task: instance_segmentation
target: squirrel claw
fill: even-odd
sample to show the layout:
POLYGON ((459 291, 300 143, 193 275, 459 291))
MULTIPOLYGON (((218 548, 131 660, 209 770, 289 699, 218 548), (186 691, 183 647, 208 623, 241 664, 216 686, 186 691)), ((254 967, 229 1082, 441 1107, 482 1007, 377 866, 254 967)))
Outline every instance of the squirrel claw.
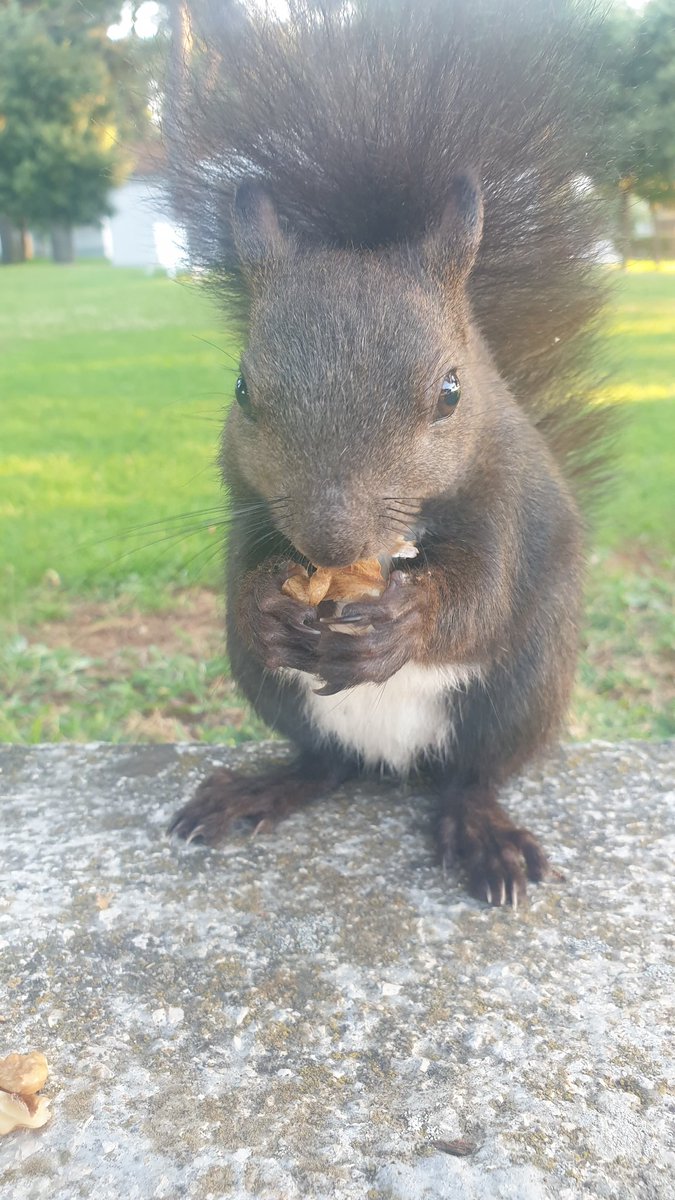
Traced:
POLYGON ((493 907, 510 907, 516 914, 526 899, 527 881, 539 882, 548 877, 560 878, 560 872, 550 868, 547 857, 531 832, 515 826, 487 789, 475 786, 449 791, 446 810, 442 815, 439 830, 440 851, 443 864, 451 857, 466 867, 471 895, 493 907))
POLYGON ((186 844, 190 844, 194 840, 198 838, 203 834, 204 830, 204 824, 199 824, 193 828, 185 839, 186 844))
POLYGON ((347 613, 343 612, 342 614, 333 616, 320 616, 319 620, 321 624, 331 627, 334 625, 341 625, 356 624, 363 621, 366 618, 360 612, 354 613, 347 613))

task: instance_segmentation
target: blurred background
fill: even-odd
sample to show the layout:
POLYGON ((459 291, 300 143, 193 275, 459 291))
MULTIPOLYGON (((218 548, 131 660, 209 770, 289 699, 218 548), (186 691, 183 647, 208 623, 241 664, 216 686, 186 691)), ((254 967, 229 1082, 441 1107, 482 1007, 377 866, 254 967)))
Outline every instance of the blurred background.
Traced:
MULTIPOLYGON (((161 127, 167 99, 179 71, 169 32, 186 30, 185 0, 120 5, 119 0, 0 0, 0 741, 107 740, 240 742, 264 732, 233 689, 223 651, 220 581, 227 514, 214 466, 219 430, 234 387, 239 350, 223 319, 185 269, 185 247, 169 211, 161 127)), ((571 738, 663 737, 675 733, 673 463, 675 456, 675 0, 611 4, 595 49, 606 126, 607 162, 588 183, 608 198, 607 236, 596 253, 613 286, 599 353, 608 370, 604 397, 625 415, 618 439, 615 482, 591 529, 586 629, 569 734, 571 738)))

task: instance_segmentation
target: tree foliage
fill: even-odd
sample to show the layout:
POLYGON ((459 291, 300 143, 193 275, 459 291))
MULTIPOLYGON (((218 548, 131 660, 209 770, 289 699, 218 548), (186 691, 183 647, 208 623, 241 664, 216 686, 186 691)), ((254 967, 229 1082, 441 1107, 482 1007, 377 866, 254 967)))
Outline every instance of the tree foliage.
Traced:
POLYGON ((87 223, 100 217, 107 209, 109 188, 122 164, 115 136, 111 75, 101 55, 95 52, 95 39, 85 27, 76 37, 53 35, 46 12, 12 2, 0 9, 0 211, 18 224, 87 223))
POLYGON ((607 149, 604 161, 603 180, 652 203, 675 200, 675 0, 650 0, 640 12, 621 5, 610 13, 605 22, 600 73, 607 90, 607 120, 603 135, 607 149))
MULTIPOLYGON (((130 146, 159 134, 150 117, 150 104, 159 109, 166 82, 168 4, 163 6, 163 19, 157 37, 144 39, 133 35, 113 42, 106 30, 120 18, 120 0, 0 0, 0 214, 20 225, 76 224, 95 220, 107 210, 109 186, 120 179, 131 160, 130 146)), ((603 152, 591 170, 596 181, 619 192, 624 198, 632 193, 654 204, 675 202, 675 0, 651 0, 638 12, 621 0, 609 12, 590 52, 600 87, 599 109, 588 118, 602 127, 603 152)), ((235 19, 232 5, 223 1, 210 9, 220 22, 235 19)))
POLYGON ((120 0, 37 0, 0 0, 0 213, 20 227, 67 226, 94 221, 107 212, 110 186, 119 181, 132 161, 133 144, 157 133, 150 118, 150 101, 156 78, 161 76, 167 34, 144 40, 133 35, 113 42, 106 32, 120 17, 120 0))
POLYGON ((633 188, 642 198, 654 203, 675 200, 675 0, 651 0, 642 15, 636 37, 632 76, 629 81, 639 108, 633 115, 633 188))

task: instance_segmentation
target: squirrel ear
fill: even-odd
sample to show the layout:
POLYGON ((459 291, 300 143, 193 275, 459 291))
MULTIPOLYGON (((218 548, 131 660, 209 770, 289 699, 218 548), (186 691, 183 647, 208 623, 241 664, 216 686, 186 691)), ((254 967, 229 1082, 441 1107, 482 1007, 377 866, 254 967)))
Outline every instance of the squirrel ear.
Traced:
POLYGON ((426 238, 425 247, 431 269, 445 278, 451 273, 462 281, 468 276, 475 262, 483 231, 483 202, 481 188, 477 178, 470 174, 464 174, 455 177, 452 181, 448 198, 439 224, 426 238))
POLYGON ((281 257, 285 253, 288 242, 281 229, 273 201, 263 184, 256 180, 248 180, 238 185, 234 198, 232 221, 233 236, 236 250, 243 268, 252 272, 259 272, 271 260, 281 257))

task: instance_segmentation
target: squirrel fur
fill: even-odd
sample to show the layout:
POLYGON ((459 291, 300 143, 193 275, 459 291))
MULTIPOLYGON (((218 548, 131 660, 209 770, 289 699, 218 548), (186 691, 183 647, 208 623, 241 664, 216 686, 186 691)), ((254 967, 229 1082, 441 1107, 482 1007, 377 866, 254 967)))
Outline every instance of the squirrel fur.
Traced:
POLYGON ((246 341, 236 395, 224 429, 221 463, 233 510, 228 546, 227 637, 233 676, 258 713, 299 749, 294 765, 252 778, 217 770, 176 817, 173 827, 181 836, 216 841, 242 816, 269 823, 364 771, 424 772, 439 794, 439 852, 463 866, 471 893, 493 904, 516 904, 551 868, 533 834, 517 826, 498 804, 498 788, 557 735, 568 703, 577 655, 583 570, 583 523, 579 506, 602 463, 603 413, 588 399, 589 339, 605 290, 591 250, 600 237, 597 200, 582 180, 591 156, 592 93, 584 67, 584 23, 572 0, 450 0, 418 4, 365 0, 354 5, 293 3, 285 22, 233 6, 193 9, 191 67, 170 126, 175 205, 188 230, 191 253, 246 341), (417 543, 418 557, 394 562, 383 596, 348 604, 337 623, 280 590, 299 565, 341 567, 363 558, 389 555, 403 536, 417 543))

